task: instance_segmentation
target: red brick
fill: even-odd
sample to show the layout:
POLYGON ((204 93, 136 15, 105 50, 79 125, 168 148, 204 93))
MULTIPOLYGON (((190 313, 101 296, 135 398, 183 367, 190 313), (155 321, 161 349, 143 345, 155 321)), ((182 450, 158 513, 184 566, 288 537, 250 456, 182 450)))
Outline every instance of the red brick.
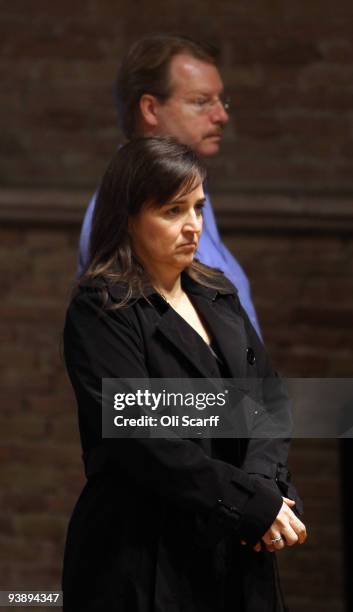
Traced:
MULTIPOLYGON (((157 3, 142 1, 138 15, 129 4, 102 3, 95 0, 75 6, 65 1, 52 5, 14 0, 2 8, 0 77, 3 89, 0 99, 1 162, 0 175, 2 185, 94 190, 119 139, 111 91, 119 58, 132 40, 150 30, 146 20, 147 9, 152 29, 189 31, 221 43, 225 81, 235 108, 220 156, 212 162, 212 193, 257 192, 266 199, 269 191, 289 193, 312 190, 337 196, 353 188, 351 108, 353 104, 351 87, 353 64, 351 33, 352 3, 345 0, 338 6, 326 0, 320 3, 276 3, 219 0, 216 19, 212 19, 216 6, 207 0, 192 11, 182 2, 172 0, 167 12, 157 3)), ((70 284, 75 274, 78 227, 37 229, 13 227, 0 232, 0 269, 4 298, 0 307, 3 371, 1 427, 7 442, 0 450, 1 507, 6 509, 2 524, 2 550, 14 555, 0 566, 1 579, 8 585, 59 585, 64 536, 69 515, 84 482, 79 443, 75 400, 59 356, 59 343, 70 284), (14 536, 12 520, 22 535, 14 536)), ((238 233, 225 226, 227 240, 249 274, 266 344, 277 367, 286 374, 309 376, 352 376, 353 334, 351 328, 353 255, 351 237, 292 234, 284 228, 275 236, 268 230, 238 233)), ((290 606, 299 612, 342 612, 342 563, 340 532, 340 502, 337 489, 338 451, 332 440, 295 440, 290 463, 306 502, 306 516, 312 536, 306 545, 279 556, 290 606)))

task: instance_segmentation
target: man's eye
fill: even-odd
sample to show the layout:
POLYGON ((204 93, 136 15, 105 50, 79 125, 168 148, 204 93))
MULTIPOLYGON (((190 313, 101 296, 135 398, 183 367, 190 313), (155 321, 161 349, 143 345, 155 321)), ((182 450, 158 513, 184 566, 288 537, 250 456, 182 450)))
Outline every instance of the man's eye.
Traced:
POLYGON ((207 106, 207 105, 209 102, 210 101, 206 98, 197 98, 194 100, 194 104, 197 106, 203 108, 201 107, 207 106))

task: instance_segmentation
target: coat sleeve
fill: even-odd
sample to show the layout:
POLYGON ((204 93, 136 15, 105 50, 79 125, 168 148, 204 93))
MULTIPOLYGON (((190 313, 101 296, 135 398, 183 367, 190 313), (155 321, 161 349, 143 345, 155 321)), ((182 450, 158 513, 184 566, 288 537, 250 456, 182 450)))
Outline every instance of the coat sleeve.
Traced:
POLYGON ((267 354, 262 345, 245 312, 241 308, 250 345, 255 348, 255 353, 263 356, 261 365, 262 395, 264 410, 264 425, 255 425, 252 437, 248 442, 246 455, 242 467, 254 480, 261 481, 268 487, 279 491, 282 495, 295 501, 294 510, 299 516, 303 514, 303 504, 295 487, 291 481, 291 474, 288 468, 288 458, 291 441, 290 435, 293 423, 292 416, 291 402, 287 392, 285 383, 274 370, 267 354), (266 427, 272 430, 272 437, 265 437, 266 427), (256 438, 257 426, 261 436, 256 438), (285 432, 281 438, 281 431, 285 432))
POLYGON ((255 543, 263 536, 278 514, 282 501, 279 491, 269 488, 260 480, 254 480, 248 473, 225 462, 208 457, 196 442, 179 438, 169 439, 101 439, 101 390, 102 378, 148 378, 142 335, 132 307, 119 310, 102 311, 97 293, 87 292, 76 297, 70 305, 67 315, 64 333, 64 351, 67 368, 78 401, 80 430, 83 447, 86 454, 98 451, 99 471, 110 470, 121 476, 122 471, 143 495, 143 489, 153 492, 161 499, 201 513, 213 530, 215 525, 225 531, 232 530, 249 543, 255 543))

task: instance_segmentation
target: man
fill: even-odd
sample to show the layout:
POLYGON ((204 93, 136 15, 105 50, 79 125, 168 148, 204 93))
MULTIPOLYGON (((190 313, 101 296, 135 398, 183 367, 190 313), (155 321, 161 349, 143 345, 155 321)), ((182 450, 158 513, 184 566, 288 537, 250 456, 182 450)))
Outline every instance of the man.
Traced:
MULTIPOLYGON (((119 118, 122 130, 127 139, 138 135, 153 136, 172 136, 181 142, 188 145, 201 157, 210 157, 218 153, 224 127, 228 121, 228 105, 223 99, 223 84, 216 64, 217 58, 215 50, 211 47, 186 38, 169 35, 158 35, 143 38, 133 45, 122 63, 118 75, 116 91, 116 100, 119 118)), ((242 268, 222 242, 217 227, 209 195, 205 186, 206 204, 204 210, 203 232, 199 245, 197 256, 203 263, 221 269, 237 288, 240 300, 259 336, 259 326, 250 293, 249 282, 242 268)), ((89 240, 95 201, 94 195, 87 210, 81 231, 79 259, 79 274, 84 270, 89 256, 89 240)))

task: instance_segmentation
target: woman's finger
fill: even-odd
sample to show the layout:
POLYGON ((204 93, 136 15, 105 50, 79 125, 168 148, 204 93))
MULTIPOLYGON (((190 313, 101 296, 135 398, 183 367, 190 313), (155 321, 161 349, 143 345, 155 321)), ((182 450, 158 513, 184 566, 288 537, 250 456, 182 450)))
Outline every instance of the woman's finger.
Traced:
POLYGON ((285 540, 285 542, 288 546, 292 546, 298 543, 299 539, 297 534, 291 526, 288 526, 282 530, 282 536, 285 540))
MULTIPOLYGON (((253 550, 256 552, 260 552, 261 550, 261 542, 258 542, 254 547, 253 545, 253 550)), ((243 540, 242 541, 241 539, 240 544, 244 546, 248 544, 243 540)))
POLYGON ((285 497, 282 498, 286 504, 290 507, 293 507, 295 505, 295 501, 285 497))
POLYGON ((267 547, 273 547, 273 549, 277 551, 280 550, 285 547, 286 542, 285 541, 280 533, 270 530, 264 535, 263 540, 267 547))
POLYGON ((262 539, 268 550, 272 550, 272 548, 277 551, 281 550, 287 545, 292 546, 298 543, 303 543, 307 537, 305 525, 298 519, 290 507, 287 503, 287 499, 293 506, 294 502, 288 498, 283 498, 283 504, 275 520, 272 525, 264 535, 262 539))
POLYGON ((307 533, 305 525, 298 519, 296 520, 291 519, 293 520, 290 520, 290 527, 294 530, 297 535, 298 539, 298 541, 300 544, 304 543, 307 537, 307 533))

